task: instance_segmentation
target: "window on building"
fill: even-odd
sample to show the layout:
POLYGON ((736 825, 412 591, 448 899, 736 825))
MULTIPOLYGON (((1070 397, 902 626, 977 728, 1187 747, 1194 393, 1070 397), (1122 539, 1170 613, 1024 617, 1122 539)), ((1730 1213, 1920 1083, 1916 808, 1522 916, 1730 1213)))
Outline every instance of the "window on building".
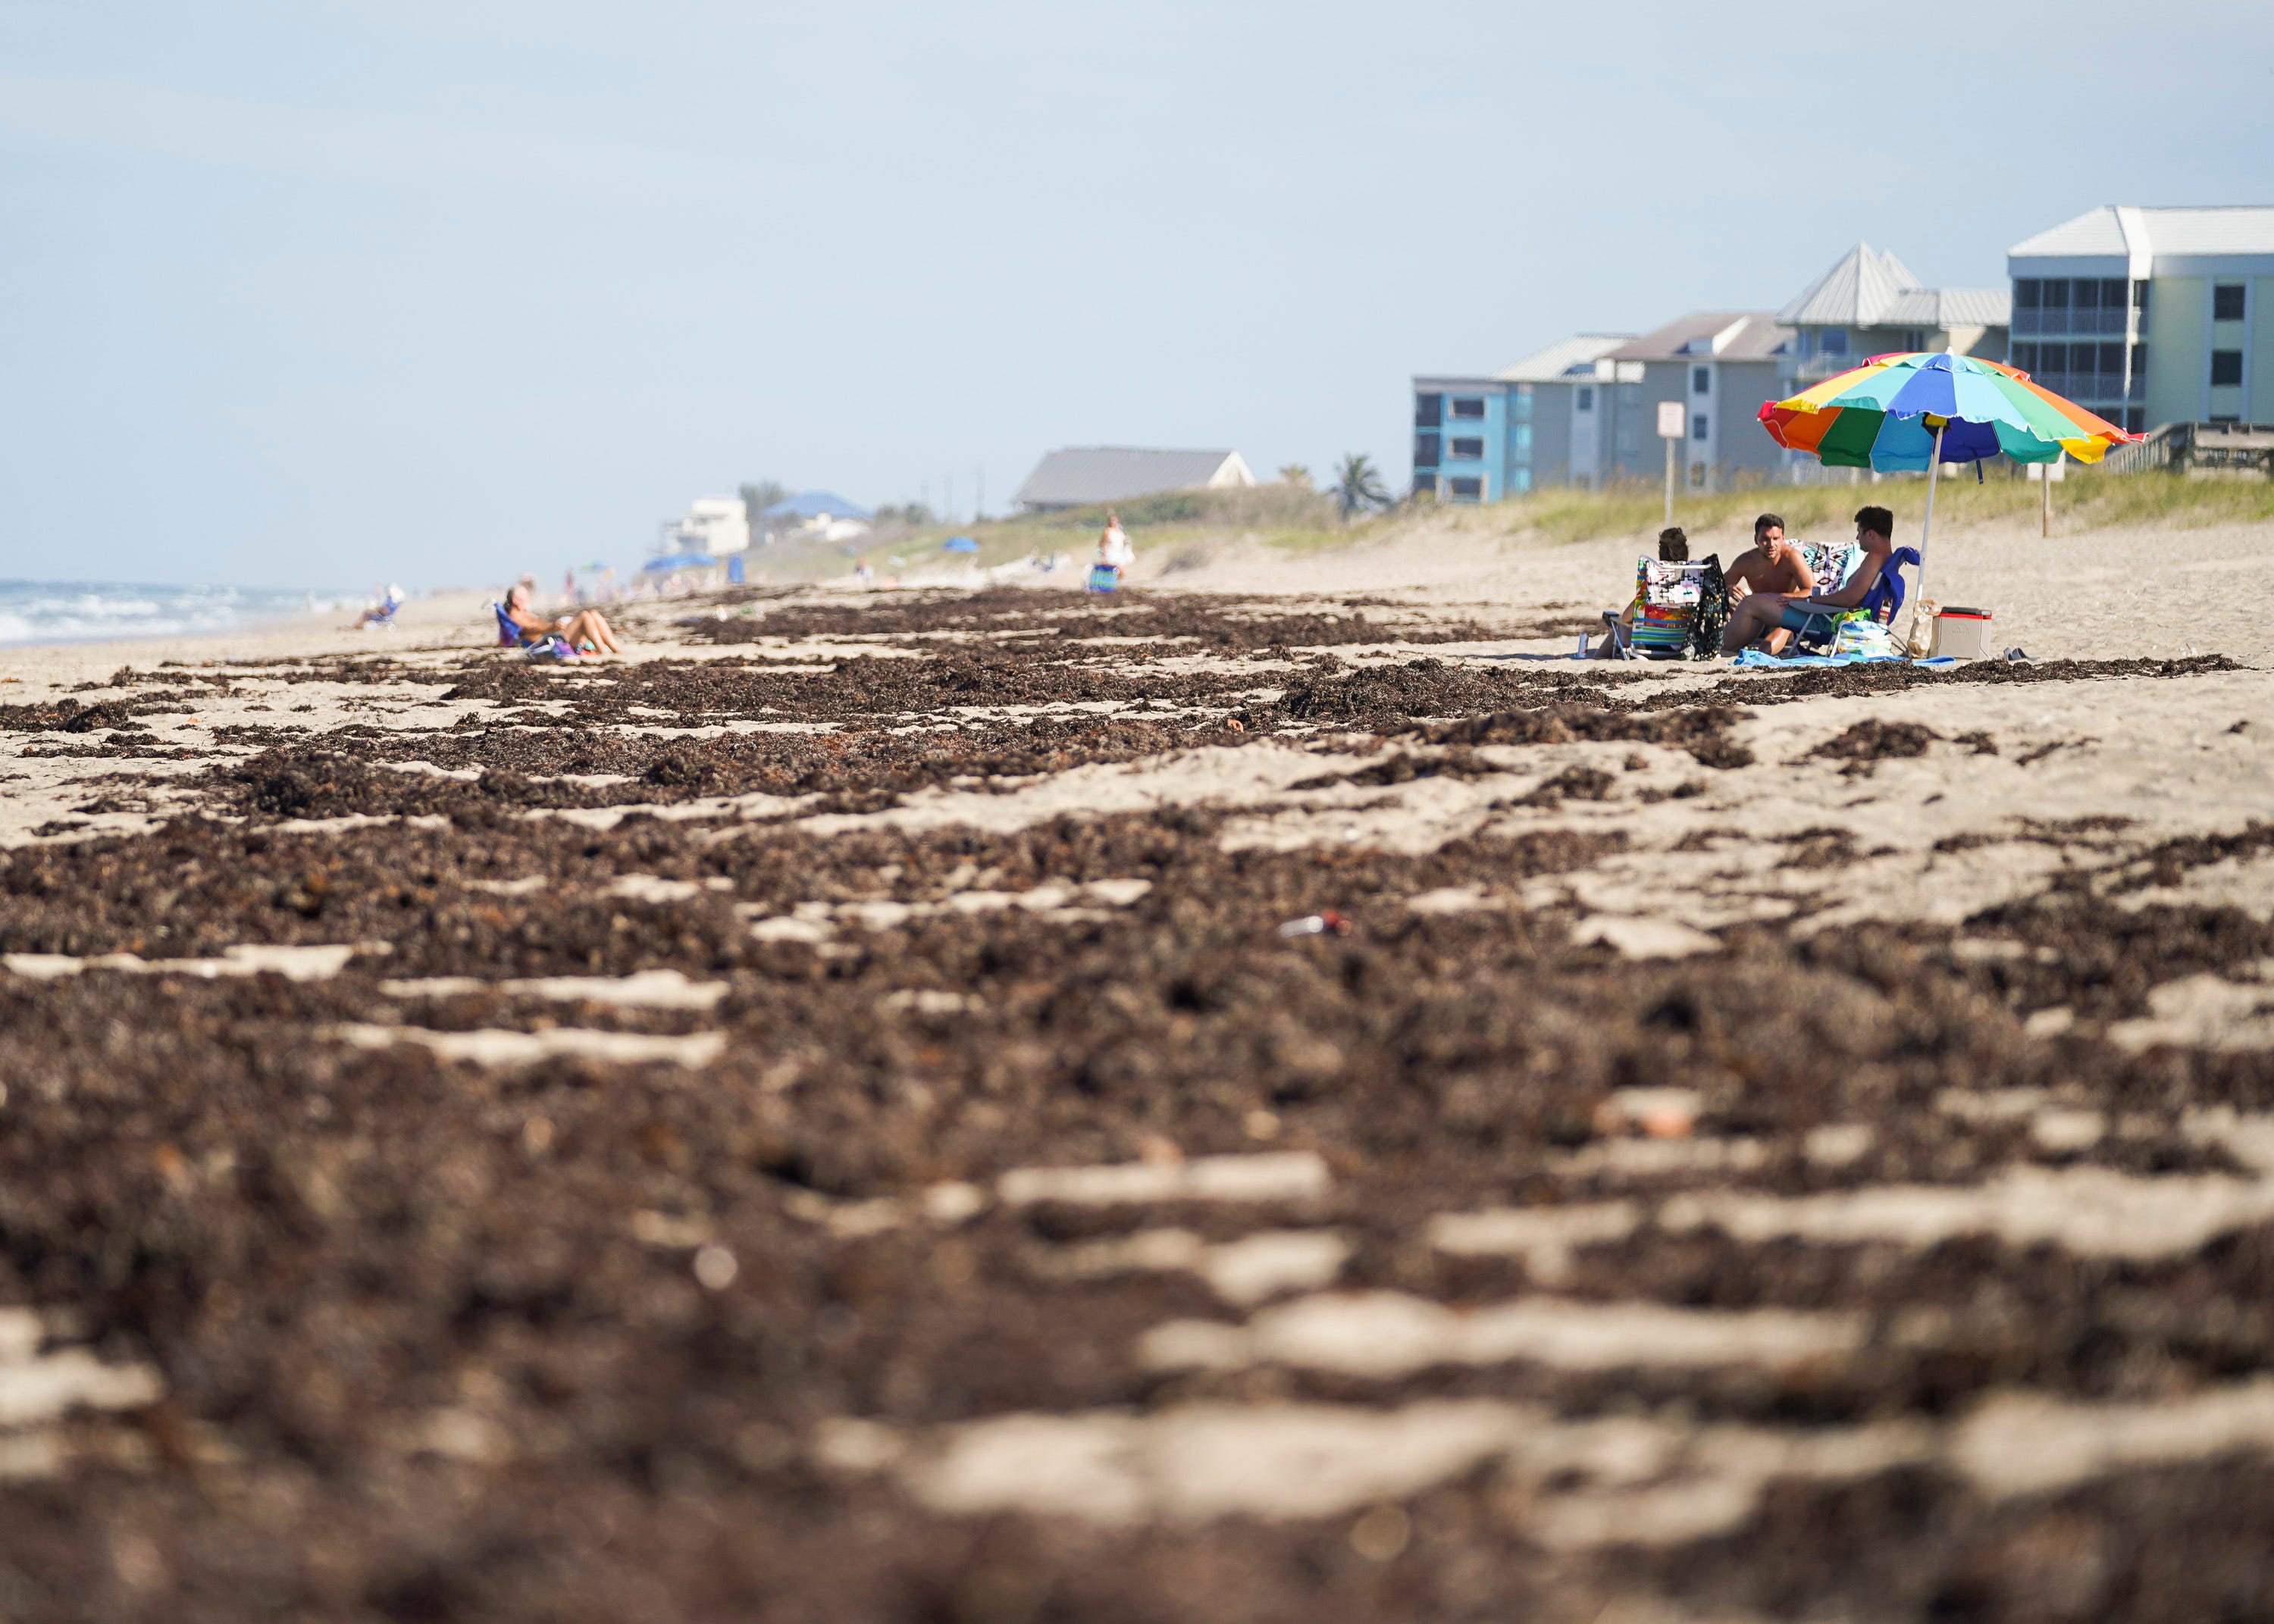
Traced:
POLYGON ((1520 457, 1528 458, 1532 444, 1532 426, 1528 423, 1517 425, 1511 434, 1511 445, 1513 449, 1520 457))
POLYGON ((1484 454, 1484 440, 1480 438, 1470 438, 1456 437, 1450 440, 1450 459, 1455 460, 1480 460, 1484 454))
POLYGON ((1903 350, 1913 352, 1924 351, 1927 347, 1927 335, 1924 329, 1905 329, 1901 342, 1903 350))
POLYGON ((2239 415, 2231 413, 2223 414, 2215 412, 2210 414, 2208 420, 2214 424, 2235 424, 2240 422, 2239 415))
POLYGON ((2011 349, 2012 365, 2022 372, 2035 373, 2038 365, 2038 347, 2036 342, 2015 342, 2011 349))
POLYGON ((1709 419, 1706 414, 1694 414, 1691 419, 1691 439, 1702 442, 1708 439, 1709 419))
POLYGON ((1711 392, 1711 372, 1709 367, 1697 366, 1692 369, 1691 388, 1693 394, 1704 395, 1711 392))
POLYGON ((2065 310, 2069 306, 2069 282, 2065 279, 2046 279, 2042 283, 2042 304, 2044 308, 2065 310))
POLYGON ((1481 500, 1482 482, 1479 477, 1454 477, 1448 482, 1451 499, 1457 501, 1477 501, 1481 500))
POLYGON ((2144 431, 2145 414, 2144 408, 2135 406, 2127 409, 2125 415, 2125 425, 2128 432, 2139 433, 2144 431))
POLYGON ((2243 355, 2240 350, 2212 350, 2210 359, 2210 382, 2213 387, 2236 387, 2241 384, 2243 377, 2243 355))
POLYGON ((1436 492, 1437 480, 1434 473, 1416 473, 1413 481, 1413 491, 1416 496, 1433 497, 1436 492))
POLYGON ((2103 342, 2097 346, 2097 370, 2101 374, 2110 376, 2121 375, 2125 346, 2120 342, 2103 342))
POLYGON ((2246 308, 2245 285, 2240 283, 2215 284, 2213 294, 2213 320, 2218 321, 2240 321, 2245 319, 2246 308))
POLYGON ((1440 461, 1440 435, 1430 432, 1416 434, 1414 444, 1413 462, 1417 469, 1435 468, 1440 461))
POLYGON ((1592 387, 1579 387, 1576 392, 1576 410, 1581 412, 1592 412, 1594 405, 1594 391, 1592 387))
POLYGON ((2040 306, 2041 283, 2038 279, 2016 279, 2014 283, 2014 308, 2017 310, 2034 311, 2040 306))
POLYGON ((1432 393, 1416 395, 1414 424, 1417 428, 1429 429, 1437 428, 1441 425, 1443 398, 1442 395, 1432 393))
POLYGON ((2141 312, 2143 320, 2150 307, 2150 282, 2147 279, 2137 279, 2132 282, 2132 302, 2135 309, 2141 312))
POLYGON ((2077 310, 2097 309, 2099 303, 2100 282, 2096 279, 2078 279, 2074 282, 2071 295, 2071 307, 2077 310))
POLYGON ((2122 311, 2127 305, 2127 278, 2102 279, 2099 304, 2103 310, 2122 311))
POLYGON ((1846 356, 1849 352, 1849 333, 1844 327, 1828 327, 1822 330, 1820 343, 1822 353, 1830 356, 1846 356))
POLYGON ((2131 370, 2135 380, 2144 378, 2148 368, 2148 346, 2143 342, 2132 345, 2131 370))
POLYGON ((2070 345, 2070 360, 2069 370, 2072 373, 2090 374, 2097 370, 2098 346, 2091 343, 2078 343, 2070 345))
POLYGON ((1485 415, 1485 401, 1477 397, 1453 397, 1450 403, 1452 417, 1456 419, 1482 419, 1485 415))

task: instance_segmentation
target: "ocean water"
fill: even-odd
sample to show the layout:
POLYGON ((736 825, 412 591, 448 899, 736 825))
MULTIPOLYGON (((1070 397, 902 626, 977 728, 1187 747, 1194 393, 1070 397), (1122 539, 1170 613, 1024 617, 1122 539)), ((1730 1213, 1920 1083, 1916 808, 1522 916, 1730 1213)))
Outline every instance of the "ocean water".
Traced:
POLYGON ((361 607, 362 598, 287 590, 144 585, 87 582, 32 582, 0 579, 0 645, 216 634, 311 612, 334 612, 361 607))

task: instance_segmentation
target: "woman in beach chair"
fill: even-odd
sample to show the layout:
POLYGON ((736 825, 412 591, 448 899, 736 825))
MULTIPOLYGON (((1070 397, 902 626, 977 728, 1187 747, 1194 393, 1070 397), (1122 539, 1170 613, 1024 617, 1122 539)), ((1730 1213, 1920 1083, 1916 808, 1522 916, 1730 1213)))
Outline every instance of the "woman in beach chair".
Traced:
POLYGON ((403 590, 399 585, 390 585, 384 595, 364 610, 353 629, 368 629, 373 627, 391 628, 396 613, 404 600, 403 590))
POLYGON ((621 648, 606 618, 596 609, 584 609, 554 620, 547 620, 530 608, 531 590, 525 583, 516 585, 498 612, 501 635, 508 625, 518 634, 515 640, 525 646, 558 633, 579 651, 620 653, 621 648))
POLYGON ((1683 658, 1690 639, 1692 620, 1702 596, 1705 567, 1690 565, 1685 531, 1671 526, 1659 534, 1657 560, 1638 560, 1636 594, 1623 612, 1603 612, 1607 636, 1589 653, 1596 658, 1683 658))

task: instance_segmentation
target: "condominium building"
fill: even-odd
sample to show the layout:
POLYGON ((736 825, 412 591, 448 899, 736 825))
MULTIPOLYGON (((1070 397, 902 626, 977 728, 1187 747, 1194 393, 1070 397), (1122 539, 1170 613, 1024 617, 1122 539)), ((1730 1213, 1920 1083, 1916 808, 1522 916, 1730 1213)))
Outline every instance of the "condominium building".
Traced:
POLYGON ((2029 238, 2008 250, 2013 299, 2011 359, 2046 387, 2135 432, 2175 422, 2274 422, 2274 207, 2102 207, 2029 238))
POLYGON ((1487 377, 1425 376, 1413 379, 1413 491, 1453 502, 1487 502, 1529 491, 1538 484, 1564 484, 1570 476, 1572 391, 1585 387, 1591 409, 1599 367, 1607 379, 1612 369, 1599 360, 1630 335, 1574 335, 1487 377))

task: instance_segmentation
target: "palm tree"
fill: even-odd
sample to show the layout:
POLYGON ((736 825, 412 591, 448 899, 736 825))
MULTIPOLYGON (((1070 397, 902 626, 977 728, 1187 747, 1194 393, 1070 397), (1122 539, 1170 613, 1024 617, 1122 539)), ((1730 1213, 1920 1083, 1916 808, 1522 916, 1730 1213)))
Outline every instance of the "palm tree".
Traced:
POLYGON ((1369 458, 1362 454, 1346 454, 1338 467, 1332 491, 1344 521, 1358 514, 1389 508, 1393 500, 1369 458))

